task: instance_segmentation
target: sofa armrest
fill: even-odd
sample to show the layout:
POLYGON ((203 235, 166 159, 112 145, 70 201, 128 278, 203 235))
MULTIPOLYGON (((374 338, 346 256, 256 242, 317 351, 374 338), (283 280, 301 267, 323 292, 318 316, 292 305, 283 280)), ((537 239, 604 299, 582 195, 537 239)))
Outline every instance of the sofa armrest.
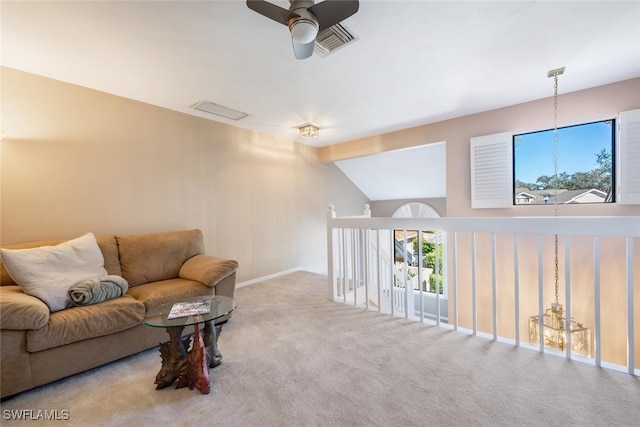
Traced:
POLYGON ((207 255, 197 255, 188 259, 182 266, 179 271, 179 277, 181 278, 198 281, 210 287, 215 287, 221 281, 236 272, 239 264, 234 260, 229 260, 207 255))
POLYGON ((24 330, 39 329, 48 323, 50 311, 46 304, 37 298, 26 294, 17 286, 0 286, 0 328, 5 329, 24 330))

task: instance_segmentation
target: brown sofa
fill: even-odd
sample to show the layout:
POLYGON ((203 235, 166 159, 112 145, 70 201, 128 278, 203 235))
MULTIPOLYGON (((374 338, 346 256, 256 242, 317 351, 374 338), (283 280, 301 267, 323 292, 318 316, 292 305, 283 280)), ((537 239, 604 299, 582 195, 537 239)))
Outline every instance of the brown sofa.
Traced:
MULTIPOLYGON (((72 307, 53 312, 39 299, 25 294, 9 275, 4 265, 0 263, 0 385, 2 398, 87 370, 158 345, 169 339, 165 329, 146 326, 141 324, 146 310, 168 301, 211 293, 233 297, 238 262, 204 255, 204 239, 200 230, 188 230, 154 234, 98 236, 96 240, 104 258, 104 266, 109 274, 124 277, 130 285, 125 295, 93 305, 72 307)), ((62 241, 45 241, 3 247, 11 249, 21 249, 55 245, 62 241)))

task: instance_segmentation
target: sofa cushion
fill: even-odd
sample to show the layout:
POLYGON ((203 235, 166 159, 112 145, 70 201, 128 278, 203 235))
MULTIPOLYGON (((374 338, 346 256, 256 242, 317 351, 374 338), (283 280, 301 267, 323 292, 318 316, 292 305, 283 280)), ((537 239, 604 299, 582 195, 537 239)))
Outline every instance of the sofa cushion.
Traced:
POLYGON ((201 230, 188 230, 162 233, 135 235, 116 235, 119 250, 122 275, 132 287, 147 283, 176 278, 183 263, 188 259, 196 255, 204 253, 204 240, 201 230))
POLYGON ((219 282, 235 272, 238 267, 237 261, 225 259, 207 255, 196 255, 185 262, 179 272, 179 277, 187 279, 196 280, 210 287, 214 287, 219 282))
POLYGON ((107 235, 105 236, 98 236, 96 239, 104 258, 104 267, 107 271, 109 275, 122 276, 122 272, 120 266, 119 253, 116 239, 114 235, 107 235))
POLYGON ((50 314, 49 308, 40 300, 34 297, 25 294, 19 286, 15 285, 13 286, 4 286, 0 288, 0 325, 2 329, 13 329, 17 330, 38 329, 47 324, 50 314))
POLYGON ((124 296, 93 305, 71 308, 53 313, 49 316, 49 322, 40 329, 27 331, 27 351, 36 352, 63 345, 87 339, 108 335, 140 325, 144 317, 145 309, 142 303, 129 296, 124 296))
MULTIPOLYGON (((104 267, 107 271, 109 275, 115 275, 122 276, 120 265, 118 249, 117 243, 114 235, 108 235, 104 236, 97 236, 96 241, 103 255, 104 261, 104 267)), ((26 249, 44 246, 53 246, 64 242, 66 240, 47 240, 45 241, 37 241, 8 245, 3 246, 3 248, 10 249, 26 249)), ((18 285, 11 277, 5 267, 4 263, 0 262, 0 286, 18 285)))
POLYGON ((82 236, 53 246, 44 246, 28 249, 0 249, 3 262, 10 275, 26 294, 34 296, 46 303, 52 313, 73 306, 68 293, 69 288, 80 281, 108 274, 104 267, 104 258, 93 233, 87 233, 82 236))
POLYGON ((145 308, 149 310, 158 306, 163 303, 176 302, 196 296, 205 295, 215 295, 214 288, 209 287, 197 281, 184 279, 170 279, 162 281, 150 283, 129 288, 127 294, 144 304, 145 308))

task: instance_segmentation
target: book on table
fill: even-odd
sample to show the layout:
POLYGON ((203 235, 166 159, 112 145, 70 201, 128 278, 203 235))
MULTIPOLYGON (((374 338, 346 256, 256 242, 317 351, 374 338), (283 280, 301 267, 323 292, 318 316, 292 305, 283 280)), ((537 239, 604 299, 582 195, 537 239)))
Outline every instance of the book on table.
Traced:
POLYGON ((209 299, 200 300, 192 301, 175 303, 172 307, 168 316, 168 319, 171 319, 189 316, 202 314, 206 314, 210 313, 211 309, 211 300, 209 299))

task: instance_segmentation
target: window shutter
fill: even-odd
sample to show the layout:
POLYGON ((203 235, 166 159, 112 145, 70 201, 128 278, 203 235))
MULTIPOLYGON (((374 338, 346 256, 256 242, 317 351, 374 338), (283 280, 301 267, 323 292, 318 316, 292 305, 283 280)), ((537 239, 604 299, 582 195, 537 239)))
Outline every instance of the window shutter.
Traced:
POLYGON ((616 162, 617 200, 618 204, 640 204, 640 109, 620 113, 618 120, 618 134, 616 150, 617 164, 616 162))
POLYGON ((500 208, 513 206, 513 154, 512 133, 503 133, 471 138, 470 142, 471 150, 471 186, 472 208, 500 208))

